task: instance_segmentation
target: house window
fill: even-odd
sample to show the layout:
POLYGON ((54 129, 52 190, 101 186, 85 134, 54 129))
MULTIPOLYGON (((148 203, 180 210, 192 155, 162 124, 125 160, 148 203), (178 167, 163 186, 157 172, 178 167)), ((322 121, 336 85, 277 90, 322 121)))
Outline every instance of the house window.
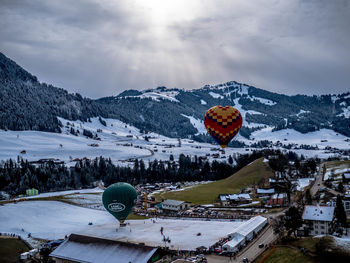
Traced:
POLYGON ((315 234, 318 234, 318 231, 315 231, 315 234))
POLYGON ((321 226, 321 229, 325 229, 325 227, 323 226, 321 226))
POLYGON ((318 227, 319 226, 315 224, 314 228, 317 229, 318 227))

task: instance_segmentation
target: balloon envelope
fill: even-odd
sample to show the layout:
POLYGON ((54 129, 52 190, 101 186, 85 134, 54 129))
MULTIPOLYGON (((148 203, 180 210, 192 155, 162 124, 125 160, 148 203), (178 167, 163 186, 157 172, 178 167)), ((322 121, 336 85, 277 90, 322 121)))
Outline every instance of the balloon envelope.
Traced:
POLYGON ((237 135, 242 125, 243 120, 240 112, 236 109, 230 106, 223 107, 218 105, 211 108, 205 113, 204 119, 204 123, 207 130, 212 137, 219 143, 222 148, 225 148, 230 141, 237 135))
POLYGON ((131 212, 136 203, 137 199, 137 193, 135 189, 130 184, 119 182, 121 183, 116 183, 109 186, 103 193, 102 198, 103 204, 107 211, 113 215, 117 219, 122 223, 127 217, 131 212))

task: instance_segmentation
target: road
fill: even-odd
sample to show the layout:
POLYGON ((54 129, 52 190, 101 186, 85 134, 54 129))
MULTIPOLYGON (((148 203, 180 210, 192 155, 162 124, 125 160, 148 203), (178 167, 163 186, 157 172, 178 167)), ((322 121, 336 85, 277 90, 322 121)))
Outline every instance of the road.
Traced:
POLYGON ((314 183, 310 190, 311 196, 314 197, 318 190, 322 187, 324 187, 323 182, 323 164, 322 162, 319 166, 319 170, 318 175, 317 175, 314 183))
POLYGON ((263 234, 258 236, 259 237, 252 242, 254 243, 249 243, 247 248, 243 249, 243 253, 241 253, 234 259, 230 260, 230 258, 228 257, 212 255, 207 255, 208 263, 238 263, 238 262, 242 263, 242 259, 244 258, 248 258, 250 262, 254 260, 263 250, 257 246, 260 244, 269 244, 276 240, 278 236, 274 234, 273 231, 272 227, 270 225, 264 230, 263 234))
MULTIPOLYGON (((310 191, 312 197, 314 197, 317 192, 320 188, 326 187, 323 183, 323 173, 324 173, 323 169, 324 163, 321 163, 319 166, 319 172, 317 176, 316 177, 315 182, 311 188, 310 191)), ((340 193, 331 188, 327 188, 327 191, 331 193, 336 196, 340 193)))

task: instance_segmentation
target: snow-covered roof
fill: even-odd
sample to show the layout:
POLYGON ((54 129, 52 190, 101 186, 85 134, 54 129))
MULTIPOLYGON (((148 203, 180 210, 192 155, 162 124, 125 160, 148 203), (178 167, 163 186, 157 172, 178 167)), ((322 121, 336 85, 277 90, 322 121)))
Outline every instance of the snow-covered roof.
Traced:
POLYGON ((278 193, 280 194, 275 194, 271 196, 271 199, 277 199, 280 198, 278 199, 287 198, 287 194, 285 193, 278 193))
POLYGON ((157 249, 157 248, 112 240, 80 235, 71 234, 69 238, 66 240, 49 255, 52 257, 78 262, 100 263, 107 262, 115 262, 116 260, 121 263, 127 263, 131 262, 136 263, 146 263, 153 256, 157 249))
POLYGON ((162 205, 171 205, 176 206, 180 205, 184 203, 184 201, 173 200, 167 199, 166 201, 165 199, 162 203, 162 205))
POLYGON ((260 216, 255 216, 250 219, 243 224, 238 227, 234 232, 230 234, 230 236, 234 236, 237 234, 239 234, 245 237, 255 230, 260 226, 267 223, 267 218, 260 216))
POLYGON ((245 199, 251 199, 250 195, 246 193, 244 194, 230 194, 229 196, 230 200, 234 200, 245 199))
POLYGON ((242 235, 237 233, 232 237, 233 238, 222 246, 225 247, 229 247, 234 248, 236 247, 245 240, 245 237, 242 235))
POLYGON ((221 195, 219 196, 221 201, 227 201, 228 197, 229 196, 223 195, 221 195))
POLYGON ((330 222, 333 218, 335 207, 323 206, 319 206, 307 205, 306 207, 305 205, 304 211, 302 216, 303 220, 309 220, 326 221, 330 222))
POLYGON ((257 191, 258 194, 273 194, 275 193, 275 189, 274 188, 266 189, 262 189, 258 188, 257 191))
POLYGON ((344 177, 347 179, 350 179, 350 173, 344 173, 344 177))
POLYGON ((220 195, 220 200, 223 201, 234 200, 232 201, 245 200, 251 200, 251 198, 249 194, 245 193, 243 194, 234 194, 220 195))

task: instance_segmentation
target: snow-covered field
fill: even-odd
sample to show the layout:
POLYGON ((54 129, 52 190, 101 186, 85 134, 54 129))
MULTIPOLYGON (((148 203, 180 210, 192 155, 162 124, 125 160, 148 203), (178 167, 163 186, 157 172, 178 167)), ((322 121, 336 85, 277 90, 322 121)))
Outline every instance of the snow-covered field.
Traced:
POLYGON ((104 190, 101 189, 97 187, 96 188, 88 189, 70 190, 65 191, 61 191, 42 193, 34 196, 30 196, 19 198, 16 199, 31 199, 35 198, 35 199, 39 198, 54 197, 59 196, 72 195, 76 196, 80 194, 98 194, 103 193, 104 190))
POLYGON ((286 129, 272 132, 272 127, 268 127, 263 129, 253 132, 251 137, 257 140, 269 140, 273 142, 277 142, 278 141, 283 142, 286 144, 291 143, 295 143, 299 145, 303 144, 307 145, 316 146, 322 149, 328 146, 334 147, 340 149, 350 149, 350 143, 345 141, 348 137, 337 133, 332 130, 326 129, 321 129, 321 130, 304 134, 301 133, 292 129, 286 129))
POLYGON ((200 245, 209 246, 213 244, 221 238, 226 236, 244 222, 230 222, 187 220, 154 219, 140 220, 128 220, 129 225, 125 227, 117 229, 119 225, 114 217, 107 212, 70 205, 64 203, 53 201, 25 201, 14 204, 7 204, 0 207, 0 232, 15 233, 20 235, 26 238, 29 232, 33 236, 31 237, 51 240, 61 238, 71 233, 75 233, 95 236, 112 239, 138 243, 143 242, 148 245, 159 246, 164 245, 161 233, 159 228, 164 227, 164 235, 171 240, 170 246, 174 249, 183 249, 185 250, 194 249, 200 245), (94 225, 88 225, 90 221, 94 225), (202 235, 197 236, 198 232, 202 235))
MULTIPOLYGON (((145 135, 136 128, 114 119, 105 119, 107 126, 102 125, 97 118, 93 118, 92 122, 70 121, 59 118, 64 126, 62 134, 34 131, 6 131, 0 130, 0 160, 15 159, 19 156, 30 161, 36 161, 40 159, 50 158, 59 159, 69 165, 74 165, 73 159, 86 157, 90 159, 101 156, 111 159, 114 163, 121 165, 129 165, 131 159, 139 158, 145 161, 157 159, 167 161, 172 154, 176 160, 181 153, 192 156, 205 156, 210 161, 214 160, 212 153, 219 153, 219 160, 226 161, 229 155, 245 153, 255 150, 248 148, 225 148, 226 154, 221 154, 220 150, 211 150, 214 148, 219 149, 218 144, 200 143, 185 139, 169 138, 158 134, 152 133, 147 134, 148 141, 145 140, 145 135), (97 134, 100 140, 95 140, 82 135, 83 129, 90 130, 93 134, 97 134), (68 133, 72 129, 79 132, 78 136, 68 133)), ((239 135, 235 138, 249 145, 260 140, 269 140, 275 142, 279 141, 287 144, 291 143, 318 146, 320 150, 293 150, 306 156, 317 156, 322 158, 334 155, 325 151, 325 147, 329 146, 344 149, 350 148, 349 142, 344 141, 348 138, 329 130, 323 129, 319 131, 303 134, 290 129, 272 132, 272 127, 264 127, 255 123, 244 123, 245 126, 262 128, 252 133, 253 140, 249 140, 239 135)), ((203 121, 190 116, 186 116, 200 133, 206 133, 203 121)))

